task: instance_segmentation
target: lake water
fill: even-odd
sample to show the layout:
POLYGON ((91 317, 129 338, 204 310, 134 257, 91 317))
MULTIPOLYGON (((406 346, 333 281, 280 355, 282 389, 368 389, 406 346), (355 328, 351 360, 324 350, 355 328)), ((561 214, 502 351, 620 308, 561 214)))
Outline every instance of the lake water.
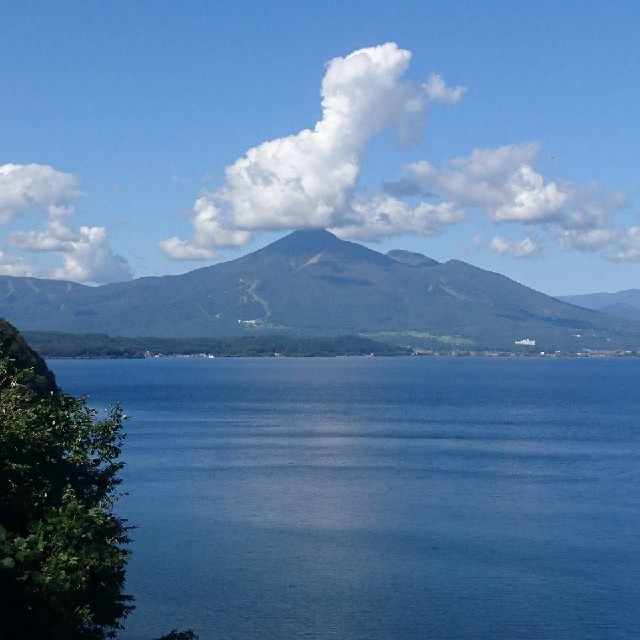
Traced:
POLYGON ((134 361, 49 361, 61 385, 73 395, 87 395, 95 408, 119 400, 128 415, 123 498, 117 507, 135 526, 127 588, 138 604, 121 638, 149 640, 173 628, 194 628, 202 640, 338 639, 345 640, 619 640, 640 638, 640 359, 339 358, 335 359, 165 359, 134 361))

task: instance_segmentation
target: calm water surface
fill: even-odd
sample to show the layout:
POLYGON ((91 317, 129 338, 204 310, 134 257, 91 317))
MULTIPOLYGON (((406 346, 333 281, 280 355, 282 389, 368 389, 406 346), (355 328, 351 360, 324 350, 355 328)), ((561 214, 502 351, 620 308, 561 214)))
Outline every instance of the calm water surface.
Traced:
POLYGON ((137 611, 129 618, 123 640, 148 640, 174 628, 194 628, 202 640, 338 639, 351 640, 620 640, 640 637, 640 360, 355 358, 351 359, 250 359, 107 361, 49 361, 61 386, 74 395, 88 395, 93 407, 120 400, 128 415, 124 479, 127 492, 117 508, 136 526, 127 589, 136 596, 137 611))

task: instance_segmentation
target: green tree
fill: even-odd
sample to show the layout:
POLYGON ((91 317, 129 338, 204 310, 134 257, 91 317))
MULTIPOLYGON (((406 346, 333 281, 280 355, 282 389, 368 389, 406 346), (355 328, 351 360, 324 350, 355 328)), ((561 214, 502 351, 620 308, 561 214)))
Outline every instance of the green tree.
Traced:
POLYGON ((123 592, 127 557, 127 523, 112 512, 118 494, 123 413, 117 405, 102 420, 81 400, 72 399, 54 386, 43 384, 44 370, 23 370, 5 353, 0 352, 0 603, 0 638, 26 638, 78 640, 98 640, 115 637, 121 621, 132 610, 131 597, 123 592))

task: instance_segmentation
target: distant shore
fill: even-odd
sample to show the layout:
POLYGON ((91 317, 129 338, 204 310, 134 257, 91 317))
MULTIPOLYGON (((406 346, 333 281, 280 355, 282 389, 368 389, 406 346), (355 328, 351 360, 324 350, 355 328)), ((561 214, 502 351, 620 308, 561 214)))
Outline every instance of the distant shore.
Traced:
POLYGON ((208 338, 111 337, 105 334, 71 334, 55 332, 41 332, 23 331, 23 335, 31 348, 46 358, 101 359, 188 358, 255 357, 379 357, 402 356, 425 357, 539 357, 551 358, 572 357, 634 357, 640 355, 640 350, 604 349, 567 350, 563 349, 545 349, 539 345, 526 345, 515 348, 470 348, 467 344, 458 346, 451 344, 435 346, 396 345, 362 336, 320 337, 293 337, 277 335, 266 335, 246 337, 208 338))

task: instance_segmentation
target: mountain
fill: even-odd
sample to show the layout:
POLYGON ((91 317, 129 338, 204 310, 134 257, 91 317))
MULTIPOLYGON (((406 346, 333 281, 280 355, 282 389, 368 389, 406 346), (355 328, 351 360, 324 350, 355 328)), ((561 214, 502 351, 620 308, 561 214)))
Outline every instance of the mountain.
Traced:
POLYGON ((415 253, 403 250, 394 250, 387 252, 387 256, 399 262, 415 266, 435 266, 439 264, 438 262, 419 253, 415 253))
POLYGON ((442 264, 418 254, 396 250, 385 255, 355 243, 343 241, 325 230, 297 231, 257 251, 235 260, 210 266, 176 276, 150 277, 96 287, 29 278, 0 277, 0 313, 22 330, 59 331, 75 333, 104 333, 115 336, 214 337, 279 333, 292 336, 328 336, 357 334, 414 346, 458 345, 473 348, 513 348, 516 340, 536 339, 536 349, 640 348, 640 325, 567 304, 521 285, 505 277, 453 259, 442 264))
POLYGON ((617 317, 640 322, 640 289, 630 289, 612 293, 595 293, 560 297, 559 299, 584 308, 595 310, 617 317))

